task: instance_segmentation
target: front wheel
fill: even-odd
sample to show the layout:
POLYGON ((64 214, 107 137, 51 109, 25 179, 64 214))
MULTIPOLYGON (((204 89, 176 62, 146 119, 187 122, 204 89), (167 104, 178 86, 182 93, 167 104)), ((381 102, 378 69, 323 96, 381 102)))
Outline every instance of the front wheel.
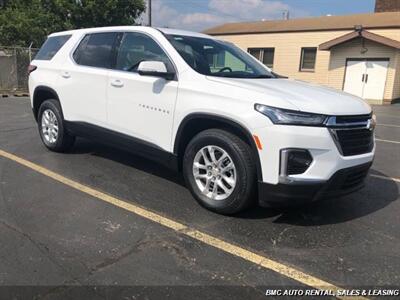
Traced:
POLYGON ((199 203, 205 207, 213 211, 224 214, 233 214, 243 210, 253 203, 255 192, 256 171, 251 154, 250 146, 237 136, 229 132, 218 129, 211 129, 202 132, 195 136, 189 144, 186 149, 183 162, 183 172, 186 183, 192 194, 199 203))

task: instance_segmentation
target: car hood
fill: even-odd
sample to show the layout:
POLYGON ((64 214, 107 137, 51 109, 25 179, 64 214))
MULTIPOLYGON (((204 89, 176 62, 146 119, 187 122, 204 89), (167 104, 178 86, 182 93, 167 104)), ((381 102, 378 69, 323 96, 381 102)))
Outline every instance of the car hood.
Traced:
POLYGON ((257 96, 249 92, 250 97, 256 96, 260 98, 250 100, 260 104, 271 105, 271 102, 276 103, 282 102, 282 106, 286 107, 288 103, 295 108, 300 111, 330 115, 348 115, 367 114, 371 112, 370 106, 362 99, 344 92, 327 87, 296 80, 288 79, 245 79, 208 77, 209 80, 216 81, 223 84, 232 85, 236 87, 245 89, 249 91, 256 92, 257 96))

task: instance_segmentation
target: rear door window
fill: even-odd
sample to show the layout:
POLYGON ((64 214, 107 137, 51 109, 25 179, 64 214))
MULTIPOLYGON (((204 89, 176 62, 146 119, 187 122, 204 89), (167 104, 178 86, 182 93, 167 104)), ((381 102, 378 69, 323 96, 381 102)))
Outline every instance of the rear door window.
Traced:
POLYGON ((43 45, 37 54, 35 58, 35 60, 51 60, 69 39, 72 35, 64 35, 60 36, 57 36, 49 37, 43 45))
POLYGON ((89 34, 85 36, 74 53, 73 57, 76 63, 80 65, 103 68, 112 68, 114 64, 113 62, 114 50, 117 37, 118 33, 112 32, 108 32, 104 33, 99 33, 89 34))

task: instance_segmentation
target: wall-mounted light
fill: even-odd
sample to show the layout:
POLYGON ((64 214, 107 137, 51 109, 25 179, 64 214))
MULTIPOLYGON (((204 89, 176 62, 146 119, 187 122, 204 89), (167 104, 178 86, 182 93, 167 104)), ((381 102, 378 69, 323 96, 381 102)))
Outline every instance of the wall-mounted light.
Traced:
POLYGON ((361 34, 361 33, 363 30, 363 26, 361 25, 355 25, 354 28, 354 30, 360 34, 361 34))

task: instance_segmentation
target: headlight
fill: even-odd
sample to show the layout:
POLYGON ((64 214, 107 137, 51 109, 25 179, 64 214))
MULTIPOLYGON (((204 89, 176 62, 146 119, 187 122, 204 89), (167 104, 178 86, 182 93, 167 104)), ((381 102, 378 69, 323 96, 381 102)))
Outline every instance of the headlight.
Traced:
POLYGON ((303 112, 276 108, 260 104, 255 104, 255 110, 261 113, 269 118, 274 124, 297 125, 314 126, 323 125, 328 116, 323 115, 303 112))
POLYGON ((375 114, 373 113, 372 112, 371 125, 372 129, 376 129, 375 128, 377 124, 377 118, 375 114))

